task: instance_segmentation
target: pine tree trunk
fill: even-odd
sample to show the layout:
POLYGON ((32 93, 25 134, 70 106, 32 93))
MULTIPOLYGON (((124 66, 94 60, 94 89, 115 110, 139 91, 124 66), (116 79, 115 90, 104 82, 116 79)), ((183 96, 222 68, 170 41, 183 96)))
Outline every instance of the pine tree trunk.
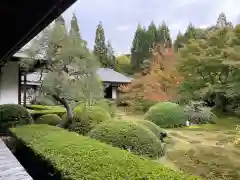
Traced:
POLYGON ((67 102, 64 98, 60 98, 60 97, 56 95, 52 95, 52 97, 58 101, 66 108, 67 114, 67 119, 62 121, 58 126, 62 128, 68 128, 71 123, 72 125, 73 119, 73 113, 71 108, 67 102))

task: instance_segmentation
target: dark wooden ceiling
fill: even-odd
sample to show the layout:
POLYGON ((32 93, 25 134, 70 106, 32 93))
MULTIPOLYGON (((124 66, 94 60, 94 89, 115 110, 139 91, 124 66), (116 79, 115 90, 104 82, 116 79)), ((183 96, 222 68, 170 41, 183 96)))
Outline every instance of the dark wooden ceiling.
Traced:
POLYGON ((60 15, 77 0, 1 0, 0 3, 0 48, 0 62, 3 63, 16 52, 28 42, 43 29, 56 18, 60 15))

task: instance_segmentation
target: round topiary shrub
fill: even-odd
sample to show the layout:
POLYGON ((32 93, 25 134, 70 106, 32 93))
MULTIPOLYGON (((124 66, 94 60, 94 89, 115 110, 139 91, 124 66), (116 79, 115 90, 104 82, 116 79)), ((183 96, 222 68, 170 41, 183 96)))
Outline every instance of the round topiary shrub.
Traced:
POLYGON ((73 117, 73 123, 70 125, 69 130, 76 132, 80 134, 85 135, 90 131, 98 124, 105 121, 111 120, 111 115, 105 110, 100 107, 96 106, 86 107, 81 105, 77 107, 76 107, 73 112, 74 116, 73 117))
POLYGON ((185 125, 186 121, 187 121, 187 117, 184 111, 183 110, 178 104, 170 102, 161 102, 151 107, 145 115, 145 119, 146 119, 153 122, 159 126, 165 128, 179 127, 180 126, 185 125))
POLYGON ((11 127, 14 127, 18 125, 22 125, 29 124, 33 123, 33 120, 31 116, 27 110, 27 109, 19 105, 15 104, 2 104, 4 105, 0 105, 0 127, 1 131, 4 131, 11 127))
POLYGON ((140 124, 145 126, 150 130, 158 137, 159 137, 161 132, 164 132, 161 128, 154 123, 147 120, 137 120, 136 122, 140 124))
POLYGON ((61 119, 58 115, 54 114, 47 114, 43 115, 36 120, 36 123, 39 124, 46 124, 50 125, 55 126, 59 124, 60 124, 61 120, 61 119))
POLYGON ((163 153, 162 145, 160 141, 154 133, 144 126, 140 124, 130 121, 121 120, 121 121, 115 120, 117 121, 111 121, 99 124, 91 131, 90 131, 89 135, 90 137, 112 145, 119 148, 129 150, 139 155, 144 155, 146 156, 155 158, 160 156, 164 154, 163 153))

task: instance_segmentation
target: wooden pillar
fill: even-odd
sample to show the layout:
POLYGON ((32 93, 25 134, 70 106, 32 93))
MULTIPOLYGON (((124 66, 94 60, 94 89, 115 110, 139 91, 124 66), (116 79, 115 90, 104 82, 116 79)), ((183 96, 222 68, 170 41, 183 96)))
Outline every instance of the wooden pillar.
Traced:
POLYGON ((25 72, 23 75, 24 80, 23 78, 23 106, 26 107, 26 97, 27 93, 26 95, 27 91, 27 75, 25 72))
POLYGON ((22 88, 21 81, 21 73, 20 64, 19 67, 18 72, 19 70, 18 75, 18 104, 21 105, 21 86, 22 88))

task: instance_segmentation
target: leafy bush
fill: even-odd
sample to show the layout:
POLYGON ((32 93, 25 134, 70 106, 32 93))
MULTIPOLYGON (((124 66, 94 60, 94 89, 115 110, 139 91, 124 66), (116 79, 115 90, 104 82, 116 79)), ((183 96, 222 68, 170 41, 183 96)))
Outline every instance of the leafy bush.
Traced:
POLYGON ((0 105, 0 127, 1 131, 4 131, 10 127, 13 127, 19 125, 23 125, 31 123, 33 123, 32 117, 30 115, 27 110, 23 107, 19 105, 15 104, 2 104, 4 105, 0 105))
POLYGON ((135 103, 136 107, 138 107, 137 111, 138 110, 140 110, 145 113, 146 112, 150 109, 149 108, 156 104, 158 102, 155 101, 144 99, 140 100, 137 100, 135 103))
POLYGON ((127 149, 139 155, 144 155, 155 158, 161 156, 163 152, 161 143, 156 135, 147 128, 144 126, 134 122, 121 120, 121 121, 117 120, 115 121, 108 122, 106 123, 102 123, 95 127, 89 134, 89 136, 93 138, 120 148, 123 149, 127 149))
POLYGON ((161 128, 152 122, 151 122, 147 120, 137 120, 136 122, 140 124, 145 126, 150 130, 158 137, 160 137, 160 133, 163 132, 164 132, 161 128))
POLYGON ((83 105, 79 105, 81 106, 76 107, 73 112, 74 115, 73 120, 74 122, 70 125, 69 130, 77 132, 77 133, 85 135, 90 131, 98 124, 105 121, 111 120, 111 117, 109 113, 105 110, 100 107, 96 106, 86 107, 83 105))
POLYGON ((106 179, 110 180, 121 179, 127 179, 132 180, 139 179, 154 179, 189 180, 195 180, 200 179, 197 177, 184 175, 183 173, 174 171, 158 163, 132 154, 132 153, 115 148, 108 145, 92 139, 88 137, 80 136, 73 132, 69 132, 63 129, 56 127, 45 125, 28 125, 12 129, 13 134, 29 148, 43 160, 48 163, 57 171, 54 172, 60 172, 62 180, 70 179, 73 180, 85 179, 90 180, 101 180, 106 179))
POLYGON ((157 103, 157 104, 151 107, 145 115, 145 119, 146 119, 153 122, 159 126, 164 128, 175 127, 181 126, 184 125, 187 120, 187 115, 186 117, 185 113, 181 107, 177 104, 170 102, 160 102, 162 103, 157 103))
POLYGON ((197 105, 191 104, 184 107, 184 111, 188 118, 188 119, 191 123, 198 124, 204 124, 209 123, 214 124, 218 118, 209 108, 204 107, 200 105, 197 105))
POLYGON ((116 114, 116 102, 109 100, 105 99, 101 99, 103 100, 97 101, 95 106, 98 106, 102 108, 108 112, 109 112, 112 117, 114 117, 116 114))
POLYGON ((47 115, 43 115, 36 120, 36 123, 39 124, 46 124, 55 126, 59 124, 60 124, 61 120, 61 119, 58 115, 54 114, 45 114, 47 115))

